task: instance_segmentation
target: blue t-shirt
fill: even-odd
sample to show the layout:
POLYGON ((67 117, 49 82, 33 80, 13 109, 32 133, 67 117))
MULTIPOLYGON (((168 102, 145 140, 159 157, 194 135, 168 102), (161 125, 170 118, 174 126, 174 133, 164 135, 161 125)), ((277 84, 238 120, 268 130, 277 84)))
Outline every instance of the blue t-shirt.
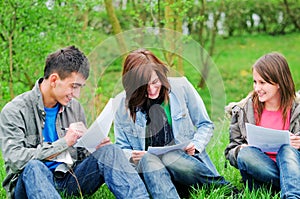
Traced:
MULTIPOLYGON (((44 109, 46 113, 45 124, 44 128, 42 132, 44 139, 43 141, 45 142, 49 142, 51 143, 57 140, 58 138, 57 132, 56 129, 56 119, 60 106, 58 102, 57 105, 55 107, 51 108, 44 107, 44 109)), ((49 169, 53 171, 59 164, 61 164, 60 162, 50 161, 46 161, 45 163, 49 169)))

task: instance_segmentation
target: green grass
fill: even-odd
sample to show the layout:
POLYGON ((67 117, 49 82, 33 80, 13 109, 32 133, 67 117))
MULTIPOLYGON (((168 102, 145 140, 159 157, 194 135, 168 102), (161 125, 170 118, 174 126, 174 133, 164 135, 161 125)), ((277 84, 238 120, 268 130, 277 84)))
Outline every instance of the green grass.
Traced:
MULTIPOLYGON (((300 87, 300 70, 298 65, 300 62, 300 57, 297 52, 300 52, 300 33, 286 35, 273 37, 268 35, 257 35, 231 38, 227 39, 218 38, 216 44, 216 50, 213 59, 222 77, 222 80, 225 87, 226 103, 239 100, 252 90, 252 80, 251 67, 255 60, 264 54, 273 51, 277 51, 283 53, 289 62, 296 86, 297 91, 300 87)), ((229 141, 229 135, 228 131, 229 125, 229 120, 223 114, 216 116, 210 116, 214 118, 215 128, 214 136, 208 145, 207 150, 219 173, 239 188, 245 190, 239 197, 244 199, 263 198, 267 199, 271 198, 278 199, 280 194, 272 194, 268 189, 264 189, 251 192, 241 183, 241 177, 238 170, 227 164, 227 168, 224 167, 226 161, 224 155, 224 150, 229 141)), ((95 116, 91 116, 92 112, 88 110, 97 105, 96 115, 99 113, 109 98, 115 94, 114 90, 120 90, 120 88, 115 88, 115 83, 120 81, 121 70, 120 69, 121 60, 117 60, 115 64, 105 70, 100 76, 98 84, 97 96, 94 103, 85 104, 86 111, 91 121, 95 116)), ((200 189, 195 189, 191 194, 191 198, 201 198, 213 199, 226 198, 226 188, 212 189, 214 190, 200 189)), ((87 198, 93 199, 106 198, 115 198, 104 184, 93 196, 87 198)), ((191 81, 193 85, 197 85, 201 75, 188 66, 185 69, 185 76, 191 81)), ((210 96, 209 89, 197 89, 202 97, 210 114, 210 96)), ((0 177, 2 182, 5 175, 2 157, 1 162, 0 177)), ((5 198, 5 192, 1 186, 0 191, 0 198, 5 198)), ((113 140, 113 132, 110 135, 113 140)))
POLYGON ((258 58, 267 53, 274 51, 280 52, 286 57, 290 67, 297 90, 300 88, 300 76, 299 69, 300 57, 298 57, 300 37, 300 33, 292 33, 294 34, 276 36, 264 35, 257 35, 231 38, 224 40, 218 40, 216 47, 215 55, 213 58, 223 77, 227 98, 227 102, 235 101, 246 95, 252 88, 252 80, 251 67, 258 58))

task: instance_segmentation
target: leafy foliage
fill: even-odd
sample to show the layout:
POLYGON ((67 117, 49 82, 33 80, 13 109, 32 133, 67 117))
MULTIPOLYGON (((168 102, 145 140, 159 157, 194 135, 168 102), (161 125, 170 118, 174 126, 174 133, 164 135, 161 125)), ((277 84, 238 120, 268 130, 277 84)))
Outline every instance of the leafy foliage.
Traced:
MULTIPOLYGON (((23 1, 11 0, 0 2, 0 39, 2 40, 0 46, 0 52, 2 59, 0 60, 1 72, 1 86, 0 95, 5 102, 12 98, 17 94, 21 93, 31 88, 34 84, 36 79, 43 75, 44 62, 47 55, 51 52, 61 47, 69 45, 76 45, 87 51, 92 49, 90 44, 101 39, 93 29, 89 27, 82 31, 83 27, 82 14, 76 15, 72 14, 78 12, 82 2, 77 4, 73 3, 68 4, 55 1, 31 1, 27 0, 23 1)), ((1 107, 3 105, 1 101, 1 107)))
MULTIPOLYGON (((272 0, 261 1, 255 0, 251 1, 227 0, 206 1, 206 11, 202 13, 203 4, 199 0, 191 1, 185 0, 180 3, 176 2, 170 6, 180 17, 183 23, 183 28, 182 32, 200 42, 205 37, 200 37, 201 24, 205 26, 204 34, 211 34, 212 16, 219 16, 216 27, 219 35, 216 41, 216 49, 213 58, 222 75, 227 95, 227 102, 239 100, 252 89, 252 77, 249 69, 256 59, 265 53, 272 51, 278 51, 283 53, 289 61, 297 90, 300 86, 300 79, 297 65, 300 61, 298 55, 299 49, 298 45, 300 41, 299 30, 300 7, 299 0, 284 1, 272 0), (224 6, 221 13, 218 14, 220 6, 224 6), (286 6, 283 2, 288 2, 289 12, 286 6), (259 16, 259 20, 254 19, 259 16)), ((76 45, 88 55, 99 43, 112 34, 112 27, 108 19, 103 0, 98 1, 92 0, 72 0, 68 1, 42 0, 1 0, 0 6, 0 108, 18 94, 28 90, 32 87, 36 79, 43 75, 44 62, 47 55, 57 49, 69 45, 76 45)), ((154 27, 164 27, 166 23, 164 16, 166 2, 161 0, 149 1, 135 0, 131 1, 119 0, 113 2, 117 16, 123 30, 147 26, 154 27)), ((227 125, 221 115, 216 122, 216 133, 210 144, 208 151, 221 174, 236 185, 242 187, 238 171, 232 167, 224 169, 224 158, 223 151, 228 141, 227 125)), ((102 75, 96 87, 97 104, 105 104, 114 89, 111 82, 118 81, 121 73, 121 60, 117 59, 102 75)), ((220 198, 224 191, 220 190, 210 193, 205 190, 196 190, 191 197, 196 198, 220 198)), ((197 72, 185 65, 184 70, 186 76, 196 87, 200 77, 197 72)), ((211 107, 210 91, 206 88, 202 89, 196 88, 201 95, 210 113, 211 107)), ((242 197, 247 198, 263 197, 272 198, 268 191, 249 193, 246 189, 242 197)), ((105 185, 99 192, 89 198, 114 198, 105 185)), ((1 157, 0 179, 4 179, 5 171, 1 157)), ((0 188, 0 198, 5 198, 5 191, 0 188)), ((211 42, 206 46, 202 45, 207 49, 211 42)), ((96 110, 101 111, 101 105, 96 110)), ((194 53, 193 49, 188 53, 194 53)), ((278 195, 273 196, 278 199, 278 195)))

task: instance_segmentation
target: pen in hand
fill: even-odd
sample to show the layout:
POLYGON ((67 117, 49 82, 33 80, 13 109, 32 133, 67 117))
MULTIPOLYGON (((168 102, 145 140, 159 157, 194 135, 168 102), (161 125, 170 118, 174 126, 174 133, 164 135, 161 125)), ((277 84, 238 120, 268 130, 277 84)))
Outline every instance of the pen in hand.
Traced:
MULTIPOLYGON (((70 130, 68 129, 70 128, 66 128, 62 127, 61 130, 66 131, 70 130)), ((76 130, 75 129, 76 134, 80 136, 82 135, 76 130)))

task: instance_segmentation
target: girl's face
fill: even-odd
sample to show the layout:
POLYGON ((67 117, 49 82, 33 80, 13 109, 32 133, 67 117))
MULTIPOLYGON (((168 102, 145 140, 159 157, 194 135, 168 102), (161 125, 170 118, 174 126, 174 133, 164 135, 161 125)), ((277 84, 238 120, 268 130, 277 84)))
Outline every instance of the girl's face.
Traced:
POLYGON ((153 71, 151 77, 150 82, 149 80, 147 89, 148 97, 148 98, 153 99, 157 99, 160 93, 161 87, 161 82, 158 77, 155 71, 153 71))
POLYGON ((273 107, 273 108, 277 108, 278 104, 280 103, 280 99, 279 84, 275 84, 273 85, 265 81, 254 68, 253 70, 253 82, 254 90, 257 94, 260 102, 264 102, 265 103, 265 107, 268 106, 272 109, 272 106, 273 105, 277 107, 273 107))

